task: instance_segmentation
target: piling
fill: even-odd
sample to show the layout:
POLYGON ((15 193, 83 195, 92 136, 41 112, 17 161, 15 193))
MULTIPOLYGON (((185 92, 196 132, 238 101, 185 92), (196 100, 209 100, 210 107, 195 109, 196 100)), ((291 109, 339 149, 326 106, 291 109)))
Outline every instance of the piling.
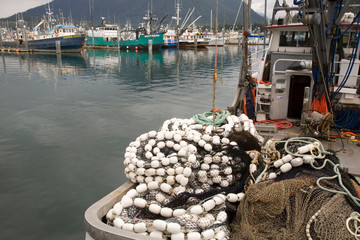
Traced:
POLYGON ((2 31, 0 28, 0 49, 4 48, 3 47, 2 36, 2 31))
POLYGON ((120 30, 121 29, 117 28, 117 43, 119 50, 120 48, 120 30))
POLYGON ((62 41, 58 40, 56 42, 56 54, 61 54, 61 42, 62 41))
POLYGON ((194 41, 194 47, 197 48, 197 38, 195 36, 194 41))
POLYGON ((27 52, 29 50, 28 43, 28 38, 25 26, 24 25, 23 33, 25 44, 25 48, 27 52))
POLYGON ((148 51, 151 52, 152 52, 152 39, 148 41, 148 51))

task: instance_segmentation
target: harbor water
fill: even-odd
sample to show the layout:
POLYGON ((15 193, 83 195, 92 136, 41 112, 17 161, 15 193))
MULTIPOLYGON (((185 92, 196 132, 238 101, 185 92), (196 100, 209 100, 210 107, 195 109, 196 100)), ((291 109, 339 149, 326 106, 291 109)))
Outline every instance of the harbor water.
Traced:
MULTIPOLYGON (((45 239, 57 240, 72 239, 85 239, 85 232, 83 222, 85 210, 91 205, 126 181, 123 164, 124 152, 129 143, 143 133, 160 128, 164 120, 172 118, 189 118, 195 114, 209 111, 212 107, 213 80, 215 48, 200 51, 169 49, 151 53, 137 52, 89 50, 73 55, 38 54, 24 53, 0 53, 0 207, 3 215, 0 219, 0 239, 34 240, 45 239)), ((218 80, 216 86, 216 108, 224 109, 232 104, 239 76, 241 59, 241 48, 237 46, 228 46, 217 50, 218 80)))

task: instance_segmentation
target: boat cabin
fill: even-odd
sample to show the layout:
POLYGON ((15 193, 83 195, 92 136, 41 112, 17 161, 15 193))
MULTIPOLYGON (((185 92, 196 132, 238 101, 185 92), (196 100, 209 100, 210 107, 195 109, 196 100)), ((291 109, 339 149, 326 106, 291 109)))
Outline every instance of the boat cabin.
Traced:
MULTIPOLYGON (((267 30, 271 30, 272 34, 269 46, 261 59, 258 72, 255 77, 259 80, 256 89, 256 98, 255 105, 257 121, 269 119, 273 120, 280 119, 301 119, 303 113, 310 110, 313 97, 313 90, 314 84, 312 64, 313 53, 310 38, 309 27, 302 23, 290 23, 285 25, 279 24, 266 27, 267 30)), ((342 79, 348 67, 348 60, 345 59, 350 57, 355 43, 355 33, 356 27, 347 32, 342 38, 343 55, 340 62, 338 54, 334 55, 335 59, 334 70, 334 81, 335 85, 342 81, 342 79)), ((353 89, 350 91, 355 94, 357 84, 359 64, 359 53, 357 53, 356 60, 353 68, 352 77, 352 81, 348 81, 347 86, 353 89)), ((350 24, 344 24, 342 28, 346 28, 350 24)))

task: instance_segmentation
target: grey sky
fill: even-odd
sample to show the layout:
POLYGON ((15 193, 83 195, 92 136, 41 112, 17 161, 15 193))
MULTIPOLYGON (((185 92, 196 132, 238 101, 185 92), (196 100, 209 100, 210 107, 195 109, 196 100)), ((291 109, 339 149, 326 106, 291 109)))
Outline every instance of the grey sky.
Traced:
POLYGON ((29 9, 36 7, 51 1, 52 0, 0 0, 0 18, 3 18, 8 17, 16 13, 28 10, 29 9))

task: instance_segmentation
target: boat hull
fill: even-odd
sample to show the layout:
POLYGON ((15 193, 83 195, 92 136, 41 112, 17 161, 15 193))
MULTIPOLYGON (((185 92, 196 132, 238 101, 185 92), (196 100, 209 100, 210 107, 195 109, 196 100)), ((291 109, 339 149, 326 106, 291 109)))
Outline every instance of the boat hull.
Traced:
POLYGON ((177 47, 178 42, 176 38, 173 37, 169 38, 170 39, 164 37, 163 44, 163 46, 161 47, 168 48, 173 48, 177 47))
POLYGON ((122 185, 118 188, 113 191, 109 194, 95 203, 86 210, 84 218, 84 222, 86 233, 86 240, 124 240, 133 240, 137 239, 148 240, 154 239, 148 236, 144 236, 139 234, 114 227, 106 224, 103 220, 103 218, 106 214, 108 210, 112 208, 115 203, 120 201, 122 197, 129 189, 134 188, 134 183, 128 181, 122 185))
POLYGON ((80 52, 84 42, 85 36, 83 35, 75 35, 73 36, 69 36, 55 37, 39 39, 29 40, 27 42, 22 40, 10 41, 3 41, 3 48, 20 50, 23 51, 28 51, 51 52, 57 52, 56 44, 59 40, 60 44, 61 52, 80 52))
POLYGON ((130 40, 119 41, 107 41, 102 37, 90 37, 90 36, 85 39, 85 43, 87 48, 103 48, 114 47, 122 49, 138 49, 140 50, 149 48, 149 43, 151 39, 152 41, 152 48, 154 49, 158 49, 162 46, 163 42, 163 35, 161 34, 152 34, 147 35, 140 35, 138 39, 130 40))
POLYGON ((193 42, 179 42, 179 47, 182 48, 190 49, 199 48, 206 48, 206 45, 207 47, 209 43, 207 42, 201 42, 196 44, 193 42))

